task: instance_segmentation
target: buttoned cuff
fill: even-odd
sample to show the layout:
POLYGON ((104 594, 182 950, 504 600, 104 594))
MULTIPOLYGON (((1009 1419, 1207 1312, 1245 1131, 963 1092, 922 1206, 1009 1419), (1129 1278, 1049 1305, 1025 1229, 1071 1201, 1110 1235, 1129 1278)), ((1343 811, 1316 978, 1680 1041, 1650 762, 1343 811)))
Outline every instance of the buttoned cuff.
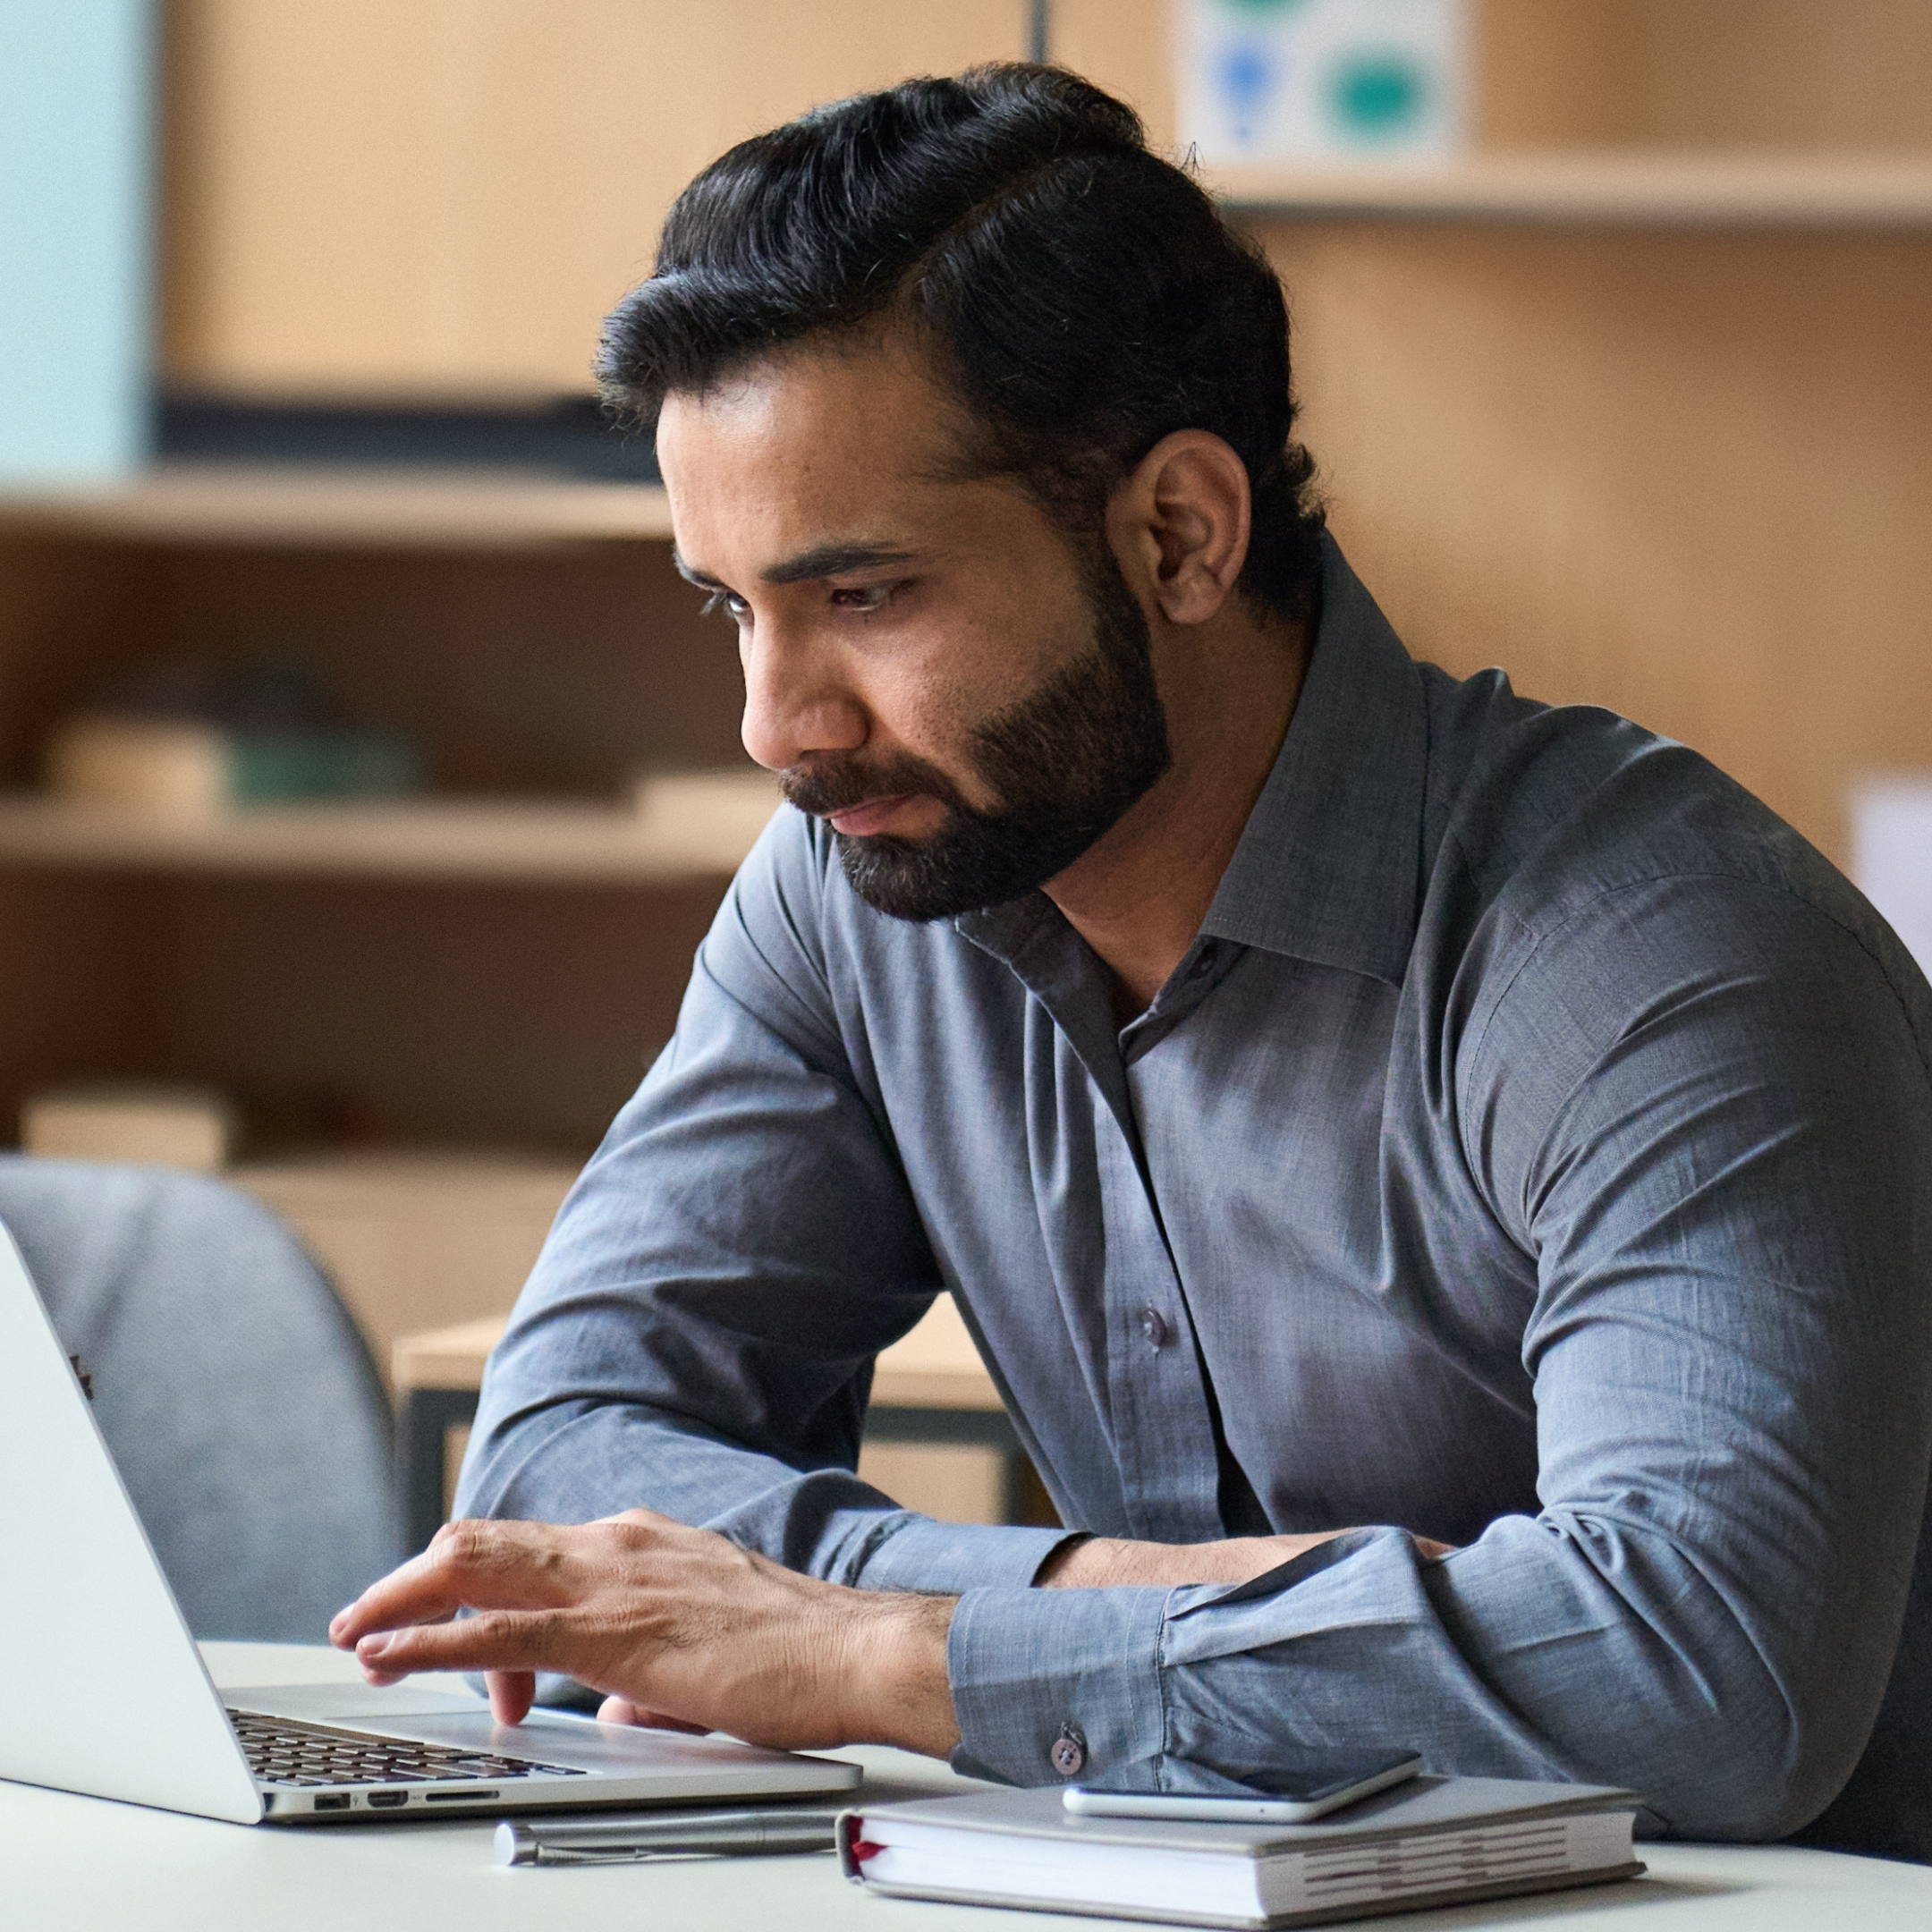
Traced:
POLYGON ((876 1545, 852 1581, 863 1589, 914 1590, 952 1595, 987 1586, 1026 1589, 1051 1552, 1070 1539, 1064 1529, 951 1523, 914 1516, 876 1545))
POLYGON ((962 1741, 951 1759, 955 1771, 1023 1786, 1106 1782, 1123 1769, 1157 1758, 1164 1750, 1165 1718, 1159 1665, 1167 1589, 1143 1588, 1024 1589, 974 1589, 962 1597, 951 1623, 948 1671, 962 1741))

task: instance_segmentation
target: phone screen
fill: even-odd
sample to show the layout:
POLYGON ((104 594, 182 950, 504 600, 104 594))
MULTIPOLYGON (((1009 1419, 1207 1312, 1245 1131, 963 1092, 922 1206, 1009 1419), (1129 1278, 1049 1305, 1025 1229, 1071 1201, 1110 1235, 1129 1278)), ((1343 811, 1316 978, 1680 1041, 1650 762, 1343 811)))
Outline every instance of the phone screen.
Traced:
POLYGON ((1243 1781, 1240 1792, 1195 1793, 1107 1790, 1076 1785, 1064 1788, 1063 1801, 1065 1809, 1078 1816, 1177 1819, 1208 1822, 1306 1824, 1417 1775, 1422 1768, 1421 1756, 1411 1750, 1384 1750, 1328 1762, 1304 1774, 1259 1773, 1243 1781))
POLYGON ((1318 1803, 1410 1762, 1415 1754, 1407 1749, 1364 1754, 1353 1759, 1330 1761, 1302 1774, 1269 1772, 1255 1774, 1240 1781, 1258 1798, 1282 1799, 1299 1803, 1318 1803))

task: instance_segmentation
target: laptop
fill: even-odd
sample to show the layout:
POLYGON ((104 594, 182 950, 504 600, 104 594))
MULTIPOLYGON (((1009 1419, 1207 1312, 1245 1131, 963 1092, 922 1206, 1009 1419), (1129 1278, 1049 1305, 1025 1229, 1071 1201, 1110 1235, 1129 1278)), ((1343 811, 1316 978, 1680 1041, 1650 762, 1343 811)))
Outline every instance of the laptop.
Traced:
POLYGON ((319 1825, 546 1808, 796 1799, 849 1792, 863 1775, 857 1764, 756 1748, 731 1740, 602 1724, 564 1713, 537 1714, 518 1727, 497 1725, 481 1700, 437 1691, 335 1683, 216 1691, 95 1422, 77 1371, 59 1343, 14 1241, 0 1227, 0 1538, 7 1580, 0 1593, 0 1655, 11 1663, 0 1724, 0 1778, 247 1824, 319 1825))

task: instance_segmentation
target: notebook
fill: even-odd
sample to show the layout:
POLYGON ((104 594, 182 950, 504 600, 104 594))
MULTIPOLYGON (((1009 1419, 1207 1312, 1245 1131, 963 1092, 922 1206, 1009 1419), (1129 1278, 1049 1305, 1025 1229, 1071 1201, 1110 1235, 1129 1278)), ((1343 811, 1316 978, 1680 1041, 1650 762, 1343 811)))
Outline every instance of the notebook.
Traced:
POLYGON ((0 1592, 0 1656, 31 1662, 11 1675, 0 1733, 0 1777, 242 1823, 322 1825, 481 1811, 819 1796, 851 1792, 863 1774, 846 1761, 776 1752, 724 1739, 605 1724, 556 1712, 502 1727, 479 1700, 403 1685, 387 1690, 349 1683, 252 1689, 224 1697, 215 1689, 95 1423, 81 1381, 57 1339, 15 1245, 0 1228, 0 1545, 7 1553, 7 1588, 0 1592))
POLYGON ((847 1810, 840 1818, 839 1851, 847 1877, 886 1894, 1190 1924, 1249 1928, 1297 1926, 1599 1883, 1641 1875, 1631 1843, 1637 1794, 1611 1787, 1424 1775, 1307 1826, 1260 1826, 1074 1816, 1065 1811, 1059 1789, 1001 1792, 847 1810))

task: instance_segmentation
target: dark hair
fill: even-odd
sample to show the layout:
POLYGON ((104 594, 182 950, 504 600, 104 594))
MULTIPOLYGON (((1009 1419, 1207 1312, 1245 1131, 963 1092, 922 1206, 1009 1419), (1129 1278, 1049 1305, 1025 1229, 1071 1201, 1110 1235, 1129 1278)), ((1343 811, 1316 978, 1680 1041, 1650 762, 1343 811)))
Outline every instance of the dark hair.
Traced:
POLYGON ((607 402, 648 429, 669 392, 699 390, 758 357, 809 336, 902 318, 921 332, 972 425, 968 461, 975 473, 1013 475, 1061 525, 1091 534, 1114 488, 1160 438, 1182 428, 1212 431, 1241 454, 1253 491, 1253 535, 1241 587, 1256 604, 1284 617, 1306 616, 1315 605, 1322 518, 1309 454, 1293 439, 1287 315, 1280 283, 1258 247, 1233 233, 1194 180, 1150 152, 1134 111, 1073 74, 1045 65, 1002 64, 902 85, 823 107, 729 150, 685 189, 665 219, 656 270, 609 318, 597 366, 607 402))

